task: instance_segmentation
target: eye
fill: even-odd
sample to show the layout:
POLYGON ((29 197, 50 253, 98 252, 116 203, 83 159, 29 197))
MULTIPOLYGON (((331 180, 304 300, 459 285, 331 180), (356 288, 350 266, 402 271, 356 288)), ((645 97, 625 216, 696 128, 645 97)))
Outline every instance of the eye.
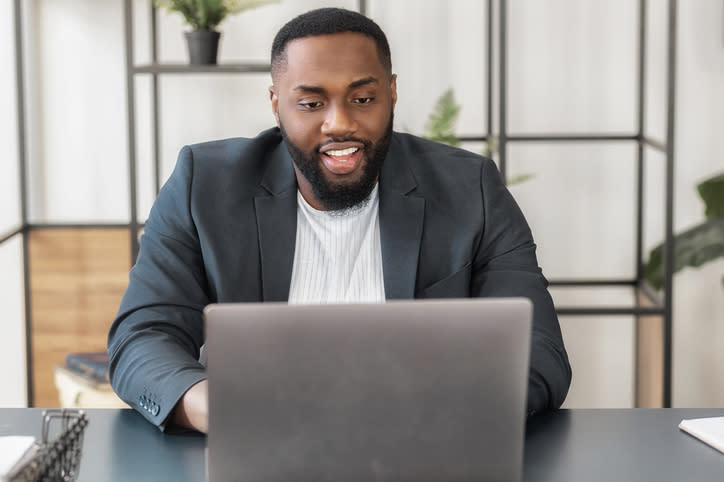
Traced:
POLYGON ((297 104, 303 109, 306 110, 314 110, 319 108, 323 105, 321 101, 302 101, 297 104))
POLYGON ((359 97, 353 99, 353 103, 362 105, 369 104, 373 102, 375 98, 373 97, 359 97))

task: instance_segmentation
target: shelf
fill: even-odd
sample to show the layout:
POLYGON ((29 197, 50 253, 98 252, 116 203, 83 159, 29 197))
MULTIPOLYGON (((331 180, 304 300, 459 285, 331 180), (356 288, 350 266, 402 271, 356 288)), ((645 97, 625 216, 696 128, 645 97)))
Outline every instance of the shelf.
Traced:
POLYGON ((645 282, 638 283, 623 280, 581 280, 551 281, 549 289, 559 315, 573 315, 588 316, 592 315, 613 316, 625 315, 638 316, 663 316, 666 309, 662 294, 654 290, 645 282))
POLYGON ((579 287, 602 286, 636 286, 639 282, 635 279, 631 279, 625 278, 627 279, 550 279, 549 282, 550 286, 565 287, 579 287))
POLYGON ((270 73, 270 64, 264 63, 234 63, 209 65, 170 64, 166 64, 152 63, 154 64, 135 65, 131 71, 135 74, 187 74, 210 73, 270 73))
MULTIPOLYGON (((638 134, 618 134, 614 133, 608 134, 589 134, 585 133, 579 134, 572 134, 565 133, 561 134, 545 133, 540 134, 506 135, 505 142, 589 142, 616 141, 627 142, 640 140, 638 134)), ((485 141, 487 137, 475 136, 459 136, 459 139, 464 142, 479 141, 485 141)))
POLYGON ((20 226, 16 228, 16 229, 8 231, 9 232, 0 233, 0 245, 4 243, 15 236, 24 232, 24 227, 20 226))
POLYGON ((568 316, 574 315, 581 316, 601 316, 640 315, 652 315, 663 316, 665 313, 665 308, 661 307, 655 307, 613 306, 609 307, 605 306, 593 307, 568 307, 565 306, 556 308, 557 315, 568 316))

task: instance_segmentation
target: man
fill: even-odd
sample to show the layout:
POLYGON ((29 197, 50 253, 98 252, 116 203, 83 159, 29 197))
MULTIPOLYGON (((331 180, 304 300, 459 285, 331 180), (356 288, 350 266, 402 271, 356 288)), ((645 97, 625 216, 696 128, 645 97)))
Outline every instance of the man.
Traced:
POLYGON ((272 47, 271 103, 278 127, 263 132, 253 139, 231 139, 184 147, 171 177, 158 196, 145 227, 138 259, 130 274, 130 282, 109 335, 110 380, 118 395, 163 430, 171 425, 207 431, 207 391, 204 368, 198 360, 204 339, 202 309, 211 302, 287 301, 297 303, 367 302, 398 298, 526 296, 534 303, 528 402, 528 412, 561 406, 568 390, 571 372, 554 308, 535 255, 535 245, 523 215, 501 181, 493 162, 475 154, 391 131, 397 93, 386 36, 374 22, 355 12, 328 8, 311 11, 290 21, 278 32, 272 47))

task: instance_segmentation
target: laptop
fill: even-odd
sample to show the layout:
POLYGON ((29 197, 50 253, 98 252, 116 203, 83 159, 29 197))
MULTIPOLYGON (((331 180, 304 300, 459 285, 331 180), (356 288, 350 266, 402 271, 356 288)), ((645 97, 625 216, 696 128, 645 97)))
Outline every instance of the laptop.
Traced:
POLYGON ((225 304, 210 305, 205 311, 209 406, 207 469, 209 481, 460 481, 464 480, 521 481, 532 305, 522 298, 393 301, 381 304, 293 305, 277 303, 225 304))

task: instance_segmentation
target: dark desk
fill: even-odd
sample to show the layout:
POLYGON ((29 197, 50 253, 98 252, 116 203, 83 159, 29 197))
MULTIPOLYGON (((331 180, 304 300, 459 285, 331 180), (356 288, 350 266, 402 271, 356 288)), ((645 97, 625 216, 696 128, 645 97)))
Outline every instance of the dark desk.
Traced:
MULTIPOLYGON (((525 480, 539 482, 594 481, 709 481, 724 480, 724 455, 680 431, 677 426, 681 419, 724 415, 724 409, 673 409, 639 410, 565 410, 536 416, 528 422, 525 450, 525 480)), ((205 437, 197 434, 164 435, 131 410, 87 410, 90 422, 86 432, 79 481, 203 481, 205 477, 205 437)), ((0 409, 0 435, 40 435, 41 409, 0 409)))

